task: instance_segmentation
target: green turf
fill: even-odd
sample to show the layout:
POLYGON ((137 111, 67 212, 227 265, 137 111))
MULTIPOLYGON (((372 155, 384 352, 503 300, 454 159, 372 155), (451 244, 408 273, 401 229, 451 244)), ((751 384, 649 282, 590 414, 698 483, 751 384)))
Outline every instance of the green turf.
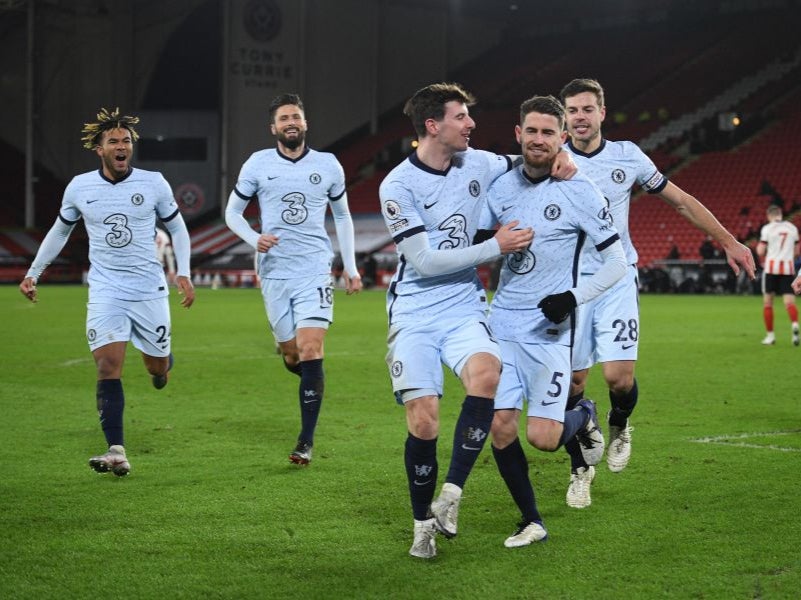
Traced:
MULTIPOLYGON (((792 348, 786 316, 777 306, 777 345, 762 348, 761 302, 757 297, 643 296, 639 403, 634 420, 634 454, 629 468, 616 475, 600 465, 593 487, 593 506, 581 511, 567 508, 564 499, 569 467, 564 453, 546 454, 527 447, 539 504, 551 536, 547 543, 510 551, 501 545, 516 523, 517 514, 486 448, 466 488, 456 540, 438 539, 439 556, 431 562, 408 557, 412 526, 402 455, 406 431, 403 410, 393 402, 384 362, 386 325, 382 292, 367 292, 353 298, 337 294, 336 321, 326 341, 326 393, 311 467, 297 468, 286 461, 298 431, 297 382, 274 353, 258 290, 198 290, 196 305, 186 312, 173 297, 173 349, 177 360, 168 387, 154 391, 137 353, 131 346, 125 371, 126 445, 133 467, 127 479, 93 473, 85 461, 105 447, 95 412, 94 367, 84 339, 86 289, 41 285, 39 304, 31 306, 13 286, 0 287, 3 331, 0 444, 0 598, 542 598, 546 599, 711 598, 798 598, 801 594, 801 477, 800 348, 792 348)), ((442 477, 446 469, 452 427, 462 395, 457 382, 449 377, 443 407, 443 433, 439 447, 442 477)), ((600 375, 593 371, 588 392, 607 406, 600 375)))

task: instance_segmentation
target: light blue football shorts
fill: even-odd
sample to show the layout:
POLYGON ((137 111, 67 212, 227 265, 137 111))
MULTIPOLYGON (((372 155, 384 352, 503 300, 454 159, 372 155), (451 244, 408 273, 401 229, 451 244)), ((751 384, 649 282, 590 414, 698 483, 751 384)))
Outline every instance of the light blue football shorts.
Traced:
POLYGON ((635 266, 628 266, 625 276, 611 288, 588 303, 577 307, 576 319, 577 323, 573 353, 573 370, 587 369, 597 363, 613 361, 637 361, 639 333, 639 307, 637 270, 635 266))
POLYGON ((448 366, 458 377, 468 358, 479 353, 488 353, 500 360, 500 350, 487 325, 483 311, 477 311, 466 317, 452 318, 445 317, 429 322, 395 324, 390 327, 388 338, 388 351, 386 359, 396 400, 401 404, 417 397, 428 395, 442 395, 444 378, 442 365, 448 366))
POLYGON ((91 351, 110 343, 131 341, 136 348, 147 355, 155 357, 167 357, 171 352, 171 324, 168 295, 157 299, 137 301, 115 300, 104 300, 87 303, 86 327, 88 343, 91 351))
POLYGON ((544 343, 527 343, 499 340, 503 362, 503 368, 495 400, 495 409, 516 409, 522 411, 524 399, 528 405, 527 416, 545 418, 564 423, 564 415, 570 387, 571 373, 570 347, 562 344, 544 343))
POLYGON ((298 328, 311 327, 327 329, 333 320, 334 289, 331 274, 319 274, 307 277, 288 279, 261 279, 261 288, 266 311, 271 328, 277 342, 285 342, 294 338, 298 328))

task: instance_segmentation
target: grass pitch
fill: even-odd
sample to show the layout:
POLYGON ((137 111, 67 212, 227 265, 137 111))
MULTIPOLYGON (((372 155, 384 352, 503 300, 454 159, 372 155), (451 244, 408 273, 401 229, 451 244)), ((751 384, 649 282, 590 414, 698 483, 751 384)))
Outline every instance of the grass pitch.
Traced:
MULTIPOLYGON (((386 329, 383 292, 371 291, 352 298, 337 294, 335 320, 326 342, 326 391, 311 467, 301 469, 287 462, 299 428, 297 382, 274 352, 258 290, 198 290, 196 305, 184 311, 173 296, 173 349, 177 360, 167 388, 154 391, 136 350, 130 346, 124 375, 126 444, 133 471, 124 480, 91 472, 86 459, 105 448, 95 411, 93 363, 84 338, 86 288, 41 285, 39 303, 31 306, 13 286, 0 287, 3 338, 0 396, 0 598, 542 598, 546 599, 697 598, 798 598, 801 593, 799 469, 801 462, 801 406, 799 396, 801 349, 791 346, 788 320, 777 303, 777 345, 762 348, 761 302, 758 297, 642 296, 641 356, 637 370, 641 399, 634 416, 634 453, 628 469, 616 475, 599 466, 590 509, 574 510, 564 504, 569 466, 563 451, 548 455, 526 446, 538 500, 550 537, 547 543, 511 550, 502 547, 519 517, 486 448, 465 489, 457 539, 438 539, 439 556, 430 562, 408 557, 412 524, 402 457, 406 429, 403 410, 394 403, 384 362, 386 329)), ((442 406, 441 479, 446 471, 453 426, 462 397, 460 385, 450 376, 442 406)), ((607 402, 599 371, 593 370, 588 391, 605 413, 607 402)))

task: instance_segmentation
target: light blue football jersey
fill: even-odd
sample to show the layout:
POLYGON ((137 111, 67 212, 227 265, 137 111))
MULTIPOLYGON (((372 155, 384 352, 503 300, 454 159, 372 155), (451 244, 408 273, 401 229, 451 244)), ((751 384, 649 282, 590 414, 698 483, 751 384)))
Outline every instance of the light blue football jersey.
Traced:
MULTIPOLYGON (((473 149, 455 154, 447 171, 435 170, 422 163, 414 153, 391 171, 381 183, 379 193, 382 211, 387 228, 396 243, 424 230, 428 235, 430 246, 435 249, 455 249, 469 247, 475 235, 488 188, 493 181, 512 167, 510 157, 473 149)), ((483 289, 474 267, 446 275, 425 277, 418 274, 398 250, 398 266, 388 289, 387 307, 390 323, 434 319, 444 315, 457 317, 482 308, 481 293, 483 289)))
POLYGON ((146 300, 167 296, 168 290, 163 267, 156 257, 155 250, 156 216, 166 222, 178 214, 178 208, 169 185, 160 172, 132 168, 129 174, 119 181, 107 180, 100 169, 73 177, 65 190, 59 214, 62 221, 73 225, 83 217, 88 237, 90 268, 88 278, 90 302, 109 299, 146 300))
MULTIPOLYGON (((599 148, 590 154, 584 153, 574 147, 570 141, 565 147, 572 155, 580 173, 586 176, 596 185, 607 200, 612 217, 619 233, 628 264, 638 263, 638 255, 630 238, 629 225, 629 215, 631 191, 635 184, 639 184, 647 193, 656 194, 662 191, 669 181, 657 168, 651 160, 635 143, 627 141, 611 141, 603 139, 599 148)), ((590 274, 596 272, 602 263, 600 256, 593 248, 587 248, 581 260, 581 273, 590 274)))
POLYGON ((500 339, 530 343, 557 343, 567 345, 572 343, 572 318, 557 325, 547 319, 537 305, 546 296, 567 291, 576 286, 578 279, 578 259, 584 245, 602 249, 618 240, 618 234, 603 197, 595 185, 579 172, 571 180, 558 180, 547 176, 537 179, 528 178, 521 166, 497 180, 490 188, 487 208, 482 216, 480 229, 488 229, 497 223, 504 225, 516 220, 523 227, 533 227, 534 239, 526 251, 507 255, 503 259, 498 290, 493 299, 490 312, 490 327, 494 335, 500 339))
POLYGON ((346 191, 344 170, 333 154, 307 149, 298 159, 287 158, 274 147, 253 153, 242 166, 234 192, 243 199, 258 198, 262 232, 276 235, 280 242, 268 252, 260 254, 259 275, 264 278, 288 279, 330 273, 334 253, 325 225, 325 216, 329 201, 337 201, 346 191))

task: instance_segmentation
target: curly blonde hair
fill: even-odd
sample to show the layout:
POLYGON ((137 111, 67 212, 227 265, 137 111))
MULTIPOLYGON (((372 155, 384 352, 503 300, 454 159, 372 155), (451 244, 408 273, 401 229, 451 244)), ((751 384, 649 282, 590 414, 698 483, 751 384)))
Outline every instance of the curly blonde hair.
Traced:
POLYGON ((133 141, 137 141, 139 136, 133 126, 139 123, 139 118, 134 116, 121 116, 118 106, 113 112, 109 112, 106 108, 101 108, 97 116, 97 122, 84 124, 82 141, 84 148, 91 150, 98 146, 103 132, 112 129, 122 128, 127 129, 130 133, 133 141))

